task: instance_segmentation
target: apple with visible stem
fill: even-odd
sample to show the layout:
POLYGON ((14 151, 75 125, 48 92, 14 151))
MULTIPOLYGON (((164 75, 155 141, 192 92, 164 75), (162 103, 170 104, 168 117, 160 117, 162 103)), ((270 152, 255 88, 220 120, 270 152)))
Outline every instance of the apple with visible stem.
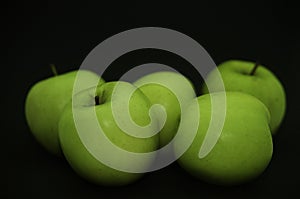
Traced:
POLYGON ((205 81, 210 85, 209 91, 205 84, 203 88, 203 93, 214 92, 222 91, 222 88, 219 88, 219 84, 214 84, 216 78, 218 78, 217 71, 219 71, 223 80, 226 91, 237 91, 247 93, 252 95, 256 97, 260 100, 266 105, 270 112, 271 118, 270 125, 273 136, 279 127, 284 117, 286 108, 286 98, 284 89, 278 78, 269 70, 265 67, 257 63, 247 61, 237 60, 230 60, 220 64, 217 68, 208 75, 205 81))
POLYGON ((81 73, 82 76, 85 80, 80 86, 79 90, 83 90, 91 87, 94 81, 99 81, 99 85, 100 84, 104 83, 104 80, 99 77, 96 73, 86 70, 78 70, 58 75, 54 66, 52 65, 54 76, 38 82, 31 87, 27 95, 25 105, 25 114, 28 125, 32 133, 39 143, 48 151, 53 154, 60 156, 61 154, 61 150, 59 145, 58 134, 58 124, 59 118, 66 104, 71 100, 72 96, 74 82, 76 78, 77 73, 81 73))
POLYGON ((109 82, 97 87, 83 91, 74 96, 73 102, 68 104, 63 112, 59 122, 59 136, 62 149, 67 160, 73 169, 82 177, 91 182, 102 185, 111 186, 116 186, 128 184, 134 182, 144 174, 133 170, 139 171, 150 167, 155 159, 155 156, 151 158, 139 159, 139 161, 131 161, 130 157, 131 153, 145 153, 154 151, 158 148, 159 142, 159 138, 158 133, 160 129, 155 110, 151 111, 151 105, 147 97, 138 89, 130 83, 120 81, 118 82, 109 82), (123 165, 132 172, 121 170, 123 165), (111 144, 111 148, 105 148, 111 144), (117 153, 119 149, 123 152, 117 153), (129 93, 131 97, 126 97, 129 93))
MULTIPOLYGON (((265 105, 258 99, 248 94, 237 92, 226 92, 226 115, 220 135, 216 143, 210 152, 205 157, 200 157, 199 153, 200 149, 204 142, 209 127, 212 120, 212 108, 211 97, 214 97, 216 103, 222 103, 222 96, 225 92, 215 92, 217 93, 206 94, 199 97, 185 109, 181 117, 194 118, 193 110, 198 106, 200 111, 200 116, 198 130, 196 136, 188 150, 178 159, 179 164, 188 172, 195 177, 207 182, 220 185, 235 185, 251 181, 258 176, 265 170, 271 159, 273 150, 272 138, 269 126, 270 116, 269 112, 265 105)), ((186 137, 189 133, 191 125, 194 125, 192 118, 191 120, 186 120, 178 127, 187 132, 186 135, 178 138, 175 142, 174 148, 176 154, 184 144, 186 137)))
POLYGON ((175 72, 167 71, 158 72, 152 73, 142 77, 133 83, 150 99, 152 104, 159 104, 163 106, 166 112, 167 117, 165 121, 161 118, 161 122, 165 122, 164 126, 160 133, 160 146, 163 146, 169 143, 175 135, 180 121, 181 108, 189 104, 192 99, 196 96, 192 83, 184 76, 179 73, 175 72))

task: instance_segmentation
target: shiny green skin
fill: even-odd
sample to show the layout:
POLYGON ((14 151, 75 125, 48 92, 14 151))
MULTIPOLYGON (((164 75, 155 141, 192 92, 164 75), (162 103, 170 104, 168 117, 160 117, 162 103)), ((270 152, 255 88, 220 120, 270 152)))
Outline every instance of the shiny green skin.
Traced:
MULTIPOLYGON (((185 102, 189 102, 195 97, 195 93, 189 91, 191 90, 187 88, 193 87, 190 81, 184 76, 174 72, 165 71, 163 72, 158 72, 147 75, 139 79, 134 83, 149 99, 153 105, 158 104, 162 105, 165 109, 167 114, 167 118, 163 128, 160 132, 160 146, 164 146, 170 142, 176 134, 180 120, 181 111, 179 102, 176 97, 171 90, 161 85, 152 83, 143 85, 141 84, 153 81, 162 81, 177 85, 177 91, 181 95, 177 97, 183 98, 185 102)), ((189 103, 182 105, 185 106, 189 103)))
MULTIPOLYGON (((188 107, 182 116, 190 118, 193 116, 189 110, 194 109, 195 105, 199 106, 200 114, 200 121, 196 137, 188 150, 180 157, 178 161, 181 166, 193 176, 207 182, 220 185, 236 185, 250 181, 258 176, 265 170, 271 159, 273 150, 272 138, 268 123, 269 121, 269 112, 262 102, 250 95, 237 92, 226 92, 227 107, 225 121, 221 134, 216 144, 206 157, 199 159, 198 154, 210 122, 211 114, 211 103, 209 94, 204 95, 197 98, 198 103, 195 103, 188 107)), ((175 152, 177 152, 185 138, 181 138, 175 144, 175 152)), ((184 129, 188 132, 191 125, 189 122, 182 124, 184 129)), ((211 94, 218 97, 219 93, 211 94)))
MULTIPOLYGON (((52 77, 41 81, 32 86, 26 98, 25 107, 25 114, 28 125, 32 133, 40 144, 48 151, 53 154, 60 156, 62 155, 59 143, 58 134, 58 122, 63 109, 67 103, 71 100, 73 88, 74 81, 77 75, 77 71, 72 71, 67 73, 52 77)), ((100 84, 104 83, 104 79, 99 79, 98 75, 90 71, 80 70, 80 72, 86 80, 80 89, 85 89, 91 87, 91 82, 98 80, 100 84)))
MULTIPOLYGON (((286 98, 284 89, 282 85, 275 75, 269 70, 260 64, 252 77, 250 74, 255 64, 254 62, 243 61, 237 60, 231 60, 223 63, 218 66, 218 69, 223 79, 224 85, 226 91, 237 91, 247 93, 252 95, 256 97, 260 100, 266 105, 270 112, 271 118, 270 125, 272 134, 274 135, 279 127, 284 117, 286 108, 286 98)), ((210 92, 217 92, 222 90, 218 86, 213 84, 216 76, 213 70, 207 77, 206 81, 212 85, 210 92)), ((209 92, 206 86, 203 87, 203 93, 207 93, 209 92)))
MULTIPOLYGON (((59 136, 62 149, 67 160, 71 166, 80 176, 89 181, 96 184, 108 186, 119 186, 129 184, 141 178, 144 175, 140 173, 130 173, 117 170, 109 167, 96 159, 86 148, 80 139, 75 126, 72 107, 72 103, 70 103, 66 106, 59 123, 59 136)), ((93 131, 93 126, 89 125, 89 122, 93 116, 89 113, 91 109, 95 109, 98 121, 105 134, 113 144, 125 150, 137 153, 141 153, 154 151, 158 148, 159 142, 158 134, 148 138, 138 138, 128 135, 119 128, 113 117, 111 105, 111 96, 116 83, 117 82, 108 82, 97 88, 95 95, 92 90, 87 90, 80 93, 75 97, 80 98, 79 103, 73 107, 82 113, 82 124, 86 124, 86 131, 93 131), (94 100, 94 96, 99 96, 102 103, 103 104, 95 105, 94 100)), ((132 96, 129 103, 129 108, 132 119, 137 124, 143 126, 147 125, 151 122, 149 115, 150 103, 146 96, 139 90, 136 90, 132 96)), ((141 162, 138 166, 142 165, 148 168, 153 162, 155 160, 148 162, 141 162)), ((126 157, 116 157, 115 155, 111 158, 117 158, 120 162, 127 161, 126 157)), ((118 82, 123 84, 129 88, 134 86, 124 82, 118 82)), ((152 130, 157 132, 158 126, 158 121, 154 121, 157 125, 152 130)), ((137 162, 132 162, 132 167, 136 166, 137 162)), ((109 150, 106 155, 110 157, 109 150)))

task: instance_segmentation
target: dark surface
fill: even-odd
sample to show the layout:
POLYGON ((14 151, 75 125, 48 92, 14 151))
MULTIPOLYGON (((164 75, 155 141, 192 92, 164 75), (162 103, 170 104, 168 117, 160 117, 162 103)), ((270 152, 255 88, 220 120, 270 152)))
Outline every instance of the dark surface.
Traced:
MULTIPOLYGON (((27 2, 4 5, 1 14, 2 25, 4 58, 2 69, 3 102, 2 107, 2 155, 1 167, 4 174, 0 192, 7 198, 29 197, 34 198, 108 198, 165 198, 169 197, 188 198, 214 197, 219 198, 237 197, 242 198, 264 197, 275 198, 294 194, 299 195, 299 142, 300 138, 298 124, 300 107, 298 93, 299 87, 300 30, 297 6, 287 2, 277 3, 259 2, 232 4, 227 2, 193 5, 187 2, 163 4, 150 1, 123 5, 116 2, 112 7, 102 3, 97 4, 79 3, 54 3, 50 1, 47 3, 31 4, 27 2), (75 174, 64 159, 55 157, 46 152, 34 139, 26 124, 24 116, 24 101, 29 88, 36 82, 52 75, 48 63, 55 63, 59 73, 77 69, 89 51, 106 38, 125 30, 145 26, 157 26, 173 29, 188 35, 197 41, 206 49, 217 64, 230 58, 256 60, 270 68, 283 83, 287 94, 287 109, 286 116, 278 133, 274 138, 274 153, 272 161, 263 175, 251 183, 231 188, 221 187, 206 184, 189 176, 176 164, 149 174, 134 184, 125 187, 111 188, 96 186, 85 181, 75 174)), ((140 52, 134 57, 128 56, 116 62, 105 74, 106 80, 115 80, 125 71, 136 64, 158 59, 155 53, 140 52)), ((185 68, 186 63, 179 64, 181 59, 171 59, 167 56, 161 56, 161 62, 180 69, 195 82, 198 89, 201 80, 191 74, 185 68)))

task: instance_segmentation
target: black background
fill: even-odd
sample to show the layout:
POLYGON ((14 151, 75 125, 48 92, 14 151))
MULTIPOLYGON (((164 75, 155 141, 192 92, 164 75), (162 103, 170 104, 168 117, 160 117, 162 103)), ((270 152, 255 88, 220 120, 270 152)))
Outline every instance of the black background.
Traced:
MULTIPOLYGON (((113 2, 109 5, 103 2, 95 4, 84 1, 66 3, 44 2, 37 3, 13 2, 2 6, 1 19, 3 37, 2 46, 3 51, 1 84, 4 90, 2 98, 2 119, 3 129, 1 133, 2 142, 1 147, 4 158, 1 169, 4 174, 1 187, 4 198, 28 197, 33 198, 107 198, 164 198, 169 197, 188 198, 215 197, 219 198, 240 197, 246 198, 261 197, 276 198, 298 193, 300 173, 299 154, 299 141, 298 114, 299 110, 298 81, 300 50, 300 30, 297 6, 287 1, 274 3, 265 1, 233 2, 226 1, 192 4, 187 1, 177 3, 173 1, 166 3, 150 1, 138 1, 130 3, 113 2), (176 164, 149 174, 132 185, 116 188, 96 186, 85 181, 75 174, 64 159, 55 157, 46 152, 34 139, 26 124, 24 116, 24 101, 29 88, 36 82, 52 75, 48 65, 54 62, 60 74, 78 68, 85 57, 95 46, 108 37, 125 30, 145 26, 157 26, 177 30, 193 38, 205 48, 217 64, 228 59, 258 60, 275 73, 284 85, 287 95, 287 109, 286 116, 278 133, 274 138, 274 152, 272 161, 263 175, 253 182, 234 187, 221 187, 207 184, 193 178, 186 173, 176 164)), ((128 55, 116 61, 105 74, 104 78, 109 81, 115 80, 125 71, 137 64, 152 61, 159 61, 181 70, 196 84, 196 88, 200 88, 201 78, 191 74, 188 64, 178 58, 161 53, 151 51, 128 55)))

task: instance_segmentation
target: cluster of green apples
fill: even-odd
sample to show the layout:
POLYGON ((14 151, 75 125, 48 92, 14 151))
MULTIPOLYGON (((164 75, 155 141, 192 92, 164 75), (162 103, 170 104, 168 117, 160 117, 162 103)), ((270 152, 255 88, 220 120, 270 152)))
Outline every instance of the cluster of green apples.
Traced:
MULTIPOLYGON (((87 149, 78 132, 78 126, 75 121, 80 119, 81 128, 88 135, 95 130, 91 122, 96 118, 107 138, 116 146, 129 152, 140 153, 152 152, 169 144, 176 135, 178 129, 189 135, 195 116, 193 110, 199 110, 199 118, 196 135, 189 147, 178 159, 179 164, 192 175, 200 179, 211 183, 223 185, 232 185, 247 182, 257 177, 265 170, 271 159, 273 150, 272 137, 279 127, 284 116, 285 110, 285 95, 284 90, 280 82, 271 71, 262 66, 251 62, 233 60, 225 62, 209 74, 206 80, 209 89, 203 84, 203 96, 196 96, 191 82, 181 74, 167 71, 149 74, 132 83, 122 81, 106 82, 94 72, 83 70, 74 71, 43 80, 33 85, 27 96, 25 104, 25 114, 29 128, 34 136, 41 145, 52 154, 65 157, 73 169, 81 176, 89 181, 103 185, 123 185, 131 183, 142 177, 143 173, 135 173, 118 170, 107 165, 100 161, 91 154, 91 149, 87 149), (211 97, 222 99, 225 93, 226 99, 226 115, 220 136, 211 151, 205 157, 199 157, 199 151, 203 143, 212 118, 211 97), (114 112, 124 113, 128 107, 131 121, 145 129, 140 132, 130 132, 139 135, 138 138, 128 134, 116 120, 114 112), (74 84, 79 73, 83 82, 74 94, 74 84), (222 77, 226 92, 222 91, 216 79, 219 73, 222 77), (157 104, 163 106, 164 115, 159 111, 149 111, 157 104), (145 132, 159 132, 149 137, 141 135, 145 132), (129 101, 124 97, 124 93, 132 93, 129 101), (74 112, 79 113, 80 117, 74 119, 74 112), (113 109, 112 103, 120 104, 113 109), (98 82, 95 88, 94 82, 98 82), (117 85, 122 89, 116 89, 117 85), (166 85, 170 85, 171 89, 166 85)), ((142 167, 146 170, 154 164, 155 158, 151 160, 147 159, 143 162, 129 162, 126 157, 117 157, 115 153, 113 159, 125 164, 129 167, 142 167)), ((184 134, 172 144, 174 154, 180 153, 181 148, 186 140, 184 134)), ((91 137, 87 139, 93 151, 102 150, 95 141, 96 137, 91 137)), ((121 118, 121 121, 128 121, 128 118, 121 118)), ((120 113, 120 117, 129 116, 120 113)), ((133 128, 127 128, 132 131, 138 131, 133 128)))

